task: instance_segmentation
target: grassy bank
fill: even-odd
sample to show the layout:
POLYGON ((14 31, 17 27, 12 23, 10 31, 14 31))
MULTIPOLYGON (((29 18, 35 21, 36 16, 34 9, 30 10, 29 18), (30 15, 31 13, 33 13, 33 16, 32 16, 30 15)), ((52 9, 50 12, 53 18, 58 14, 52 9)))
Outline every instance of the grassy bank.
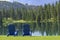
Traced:
POLYGON ((12 36, 8 36, 10 37, 4 36, 0 36, 0 40, 60 40, 60 36, 23 36, 25 37, 21 36, 14 36, 16 37, 12 36))

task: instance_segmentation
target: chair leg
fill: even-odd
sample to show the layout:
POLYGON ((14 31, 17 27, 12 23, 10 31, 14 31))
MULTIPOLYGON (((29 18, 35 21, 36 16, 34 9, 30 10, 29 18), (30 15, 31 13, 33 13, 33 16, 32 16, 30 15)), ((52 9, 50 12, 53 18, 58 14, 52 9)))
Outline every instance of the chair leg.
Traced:
POLYGON ((9 35, 8 33, 7 38, 9 35))

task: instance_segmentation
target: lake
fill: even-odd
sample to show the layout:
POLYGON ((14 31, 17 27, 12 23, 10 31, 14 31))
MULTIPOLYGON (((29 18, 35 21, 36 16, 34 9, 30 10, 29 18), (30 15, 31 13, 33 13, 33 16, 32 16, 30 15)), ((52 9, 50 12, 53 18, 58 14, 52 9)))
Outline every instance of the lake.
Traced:
MULTIPOLYGON (((45 23, 35 22, 31 23, 28 23, 30 26, 31 31, 32 29, 32 36, 55 36, 60 35, 60 26, 59 28, 60 24, 58 27, 58 23, 49 23, 51 22, 47 23, 49 22, 45 23)), ((22 35, 22 29, 23 23, 16 23, 15 26, 15 28, 19 30, 19 31, 18 35, 22 35)), ((6 35, 7 33, 7 27, 2 27, 2 29, 0 29, 0 35, 6 35)))

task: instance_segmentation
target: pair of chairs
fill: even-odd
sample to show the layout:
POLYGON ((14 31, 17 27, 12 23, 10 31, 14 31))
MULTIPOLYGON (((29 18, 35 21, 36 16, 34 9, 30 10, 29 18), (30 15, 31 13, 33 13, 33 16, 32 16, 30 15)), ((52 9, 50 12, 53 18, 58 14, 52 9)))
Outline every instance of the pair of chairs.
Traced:
MULTIPOLYGON (((15 29, 15 25, 14 24, 10 24, 9 26, 8 24, 8 32, 7 36, 12 35, 17 36, 18 34, 18 30, 15 29)), ((30 25, 28 24, 24 24, 23 27, 23 31, 22 29, 23 33, 23 36, 31 36, 31 34, 30 25)))

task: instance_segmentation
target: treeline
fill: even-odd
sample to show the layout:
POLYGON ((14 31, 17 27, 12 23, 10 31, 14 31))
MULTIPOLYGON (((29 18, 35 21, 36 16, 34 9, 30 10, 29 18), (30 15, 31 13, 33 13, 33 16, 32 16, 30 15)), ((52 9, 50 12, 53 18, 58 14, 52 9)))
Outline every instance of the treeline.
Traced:
POLYGON ((42 6, 38 6, 34 8, 25 8, 23 7, 14 9, 12 5, 12 7, 9 8, 11 9, 7 9, 7 10, 3 8, 0 10, 0 24, 1 24, 3 19, 5 18, 7 21, 8 18, 12 18, 14 20, 18 20, 23 19, 21 20, 32 21, 43 22, 47 23, 45 22, 60 22, 60 10, 59 12, 60 8, 60 2, 56 2, 56 4, 51 4, 53 5, 47 4, 43 5, 45 6, 40 5, 42 6))

